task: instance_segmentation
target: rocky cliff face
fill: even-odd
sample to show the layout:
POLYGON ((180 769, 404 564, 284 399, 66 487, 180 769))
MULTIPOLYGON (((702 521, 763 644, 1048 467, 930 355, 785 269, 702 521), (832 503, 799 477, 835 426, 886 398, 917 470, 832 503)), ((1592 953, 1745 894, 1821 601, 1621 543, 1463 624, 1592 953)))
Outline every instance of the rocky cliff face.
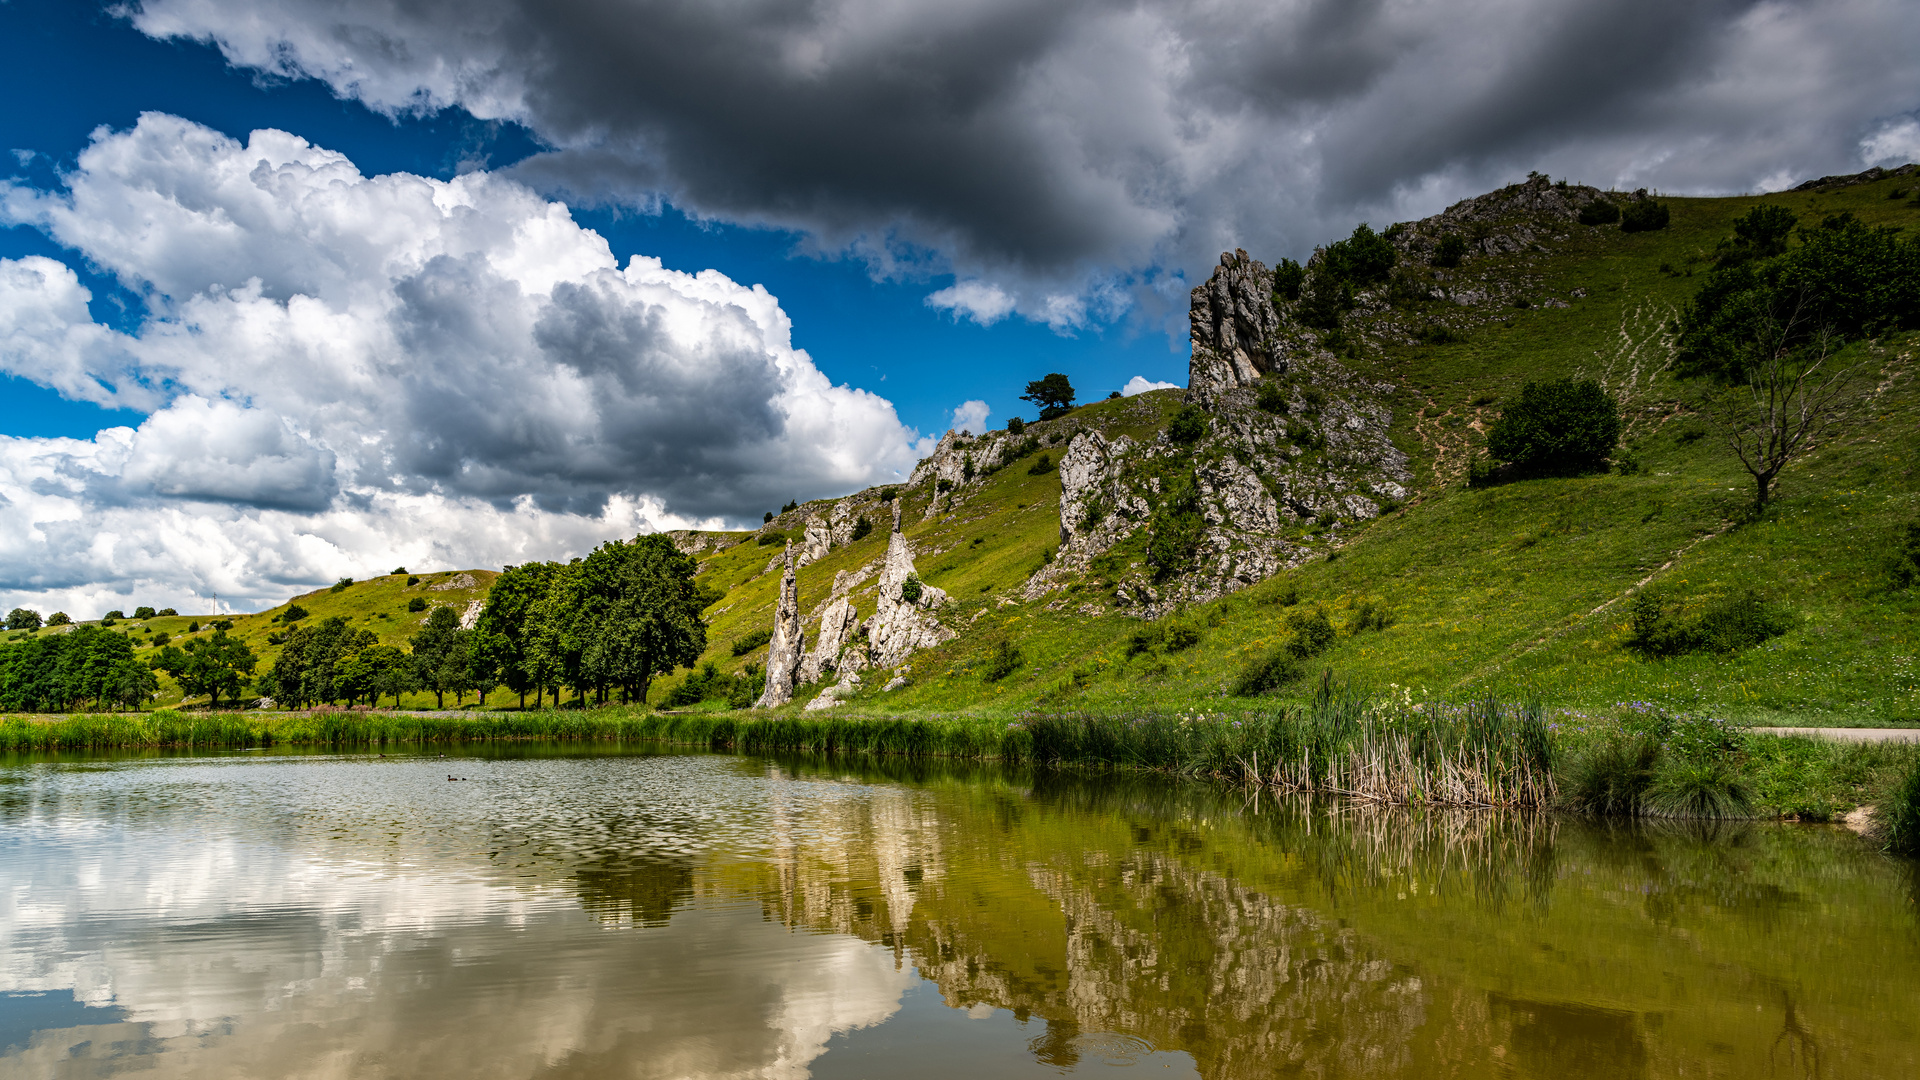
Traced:
POLYGON ((935 612, 949 602, 946 592, 921 583, 916 597, 908 598, 908 578, 917 579, 911 544, 900 530, 900 510, 898 501, 894 507, 893 527, 876 594, 876 612, 868 623, 868 657, 872 667, 886 669, 898 667, 916 650, 936 646, 957 636, 954 631, 941 625, 935 612))

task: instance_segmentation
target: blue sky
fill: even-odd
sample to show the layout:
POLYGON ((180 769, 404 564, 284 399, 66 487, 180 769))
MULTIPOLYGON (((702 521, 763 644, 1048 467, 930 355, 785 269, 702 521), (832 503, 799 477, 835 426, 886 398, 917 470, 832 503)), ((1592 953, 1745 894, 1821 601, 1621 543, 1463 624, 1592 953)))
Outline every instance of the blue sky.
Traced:
MULTIPOLYGON (((1033 407, 1017 400, 1026 381, 1056 370, 1067 374, 1083 398, 1105 395, 1135 376, 1184 384, 1188 349, 1157 326, 1097 325, 1065 334, 1016 316, 986 327, 925 305, 924 296, 953 282, 952 274, 880 281, 858 260, 797 255, 794 233, 694 221, 668 204, 656 213, 604 206, 575 208, 575 220, 606 237, 617 256, 652 255, 681 270, 717 269, 743 284, 764 284, 794 320, 794 339, 831 379, 871 390, 893 401, 904 422, 927 433, 945 430, 954 408, 970 398, 987 401, 995 427, 1033 407)), ((478 121, 457 106, 428 117, 387 117, 335 95, 318 81, 265 78, 230 66, 211 44, 150 39, 97 3, 11 0, 0 7, 0 41, 9 42, 0 72, 0 92, 8 102, 33 104, 0 110, 0 146, 17 153, 12 172, 43 185, 71 164, 96 127, 127 128, 146 110, 171 113, 240 138, 256 128, 278 128, 347 154, 367 175, 400 171, 444 178, 478 158, 491 169, 511 165, 539 148, 536 139, 519 123, 478 121)), ((0 435, 89 437, 102 426, 139 423, 140 411, 102 409, 15 376, 0 378, 0 435)), ((124 326, 142 315, 141 301, 28 225, 0 229, 0 258, 37 254, 70 260, 94 294, 93 312, 100 321, 124 326)))

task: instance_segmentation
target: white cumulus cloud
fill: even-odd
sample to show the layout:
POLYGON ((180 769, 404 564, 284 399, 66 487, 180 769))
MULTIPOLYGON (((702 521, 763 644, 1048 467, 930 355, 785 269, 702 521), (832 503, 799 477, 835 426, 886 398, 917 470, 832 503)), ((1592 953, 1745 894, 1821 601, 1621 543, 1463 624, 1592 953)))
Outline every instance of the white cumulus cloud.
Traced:
POLYGON ((925 299, 926 305, 954 312, 955 318, 966 317, 984 326, 989 326, 1003 319, 1014 312, 1016 305, 1015 298, 995 285, 975 280, 961 282, 929 294, 925 299))
POLYGON ((1178 388, 1176 383, 1148 380, 1144 376, 1134 375, 1121 389, 1122 395, 1128 397, 1155 390, 1171 389, 1178 388))
POLYGON ((950 426, 952 430, 969 432, 976 435, 982 434, 988 430, 986 421, 990 414, 990 409, 984 400, 968 400, 954 410, 950 426))
POLYGON ((348 158, 281 131, 256 131, 244 143, 174 116, 145 114, 130 131, 98 133, 56 190, 0 184, 0 221, 35 226, 147 300, 147 318, 126 333, 93 322, 73 269, 46 257, 0 261, 0 369, 79 399, 150 412, 137 428, 112 428, 91 439, 7 439, 0 443, 0 596, 42 593, 77 608, 136 589, 159 603, 206 595, 267 600, 334 577, 406 564, 483 565, 558 554, 639 529, 749 517, 793 493, 825 495, 902 476, 926 445, 882 397, 830 381, 790 339, 790 322, 774 296, 711 271, 689 275, 638 255, 621 265, 601 236, 575 223, 565 207, 510 179, 477 171, 446 182, 404 174, 364 177, 348 158))

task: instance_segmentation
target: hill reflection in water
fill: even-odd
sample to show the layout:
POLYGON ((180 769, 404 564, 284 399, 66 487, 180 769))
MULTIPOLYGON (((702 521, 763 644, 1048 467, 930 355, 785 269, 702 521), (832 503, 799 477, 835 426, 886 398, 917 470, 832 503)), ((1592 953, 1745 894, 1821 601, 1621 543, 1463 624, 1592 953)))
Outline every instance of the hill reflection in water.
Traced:
POLYGON ((0 1070, 11 1076, 190 1075, 769 1077, 1091 1072, 1117 1066, 1207 1076, 1887 1076, 1920 1074, 1920 1039, 1901 1018, 1918 1014, 1920 943, 1913 873, 1836 831, 1775 826, 1602 828, 1550 816, 1413 812, 1271 802, 1193 784, 912 765, 531 749, 480 758, 265 756, 16 762, 0 768, 0 1017, 0 1070))

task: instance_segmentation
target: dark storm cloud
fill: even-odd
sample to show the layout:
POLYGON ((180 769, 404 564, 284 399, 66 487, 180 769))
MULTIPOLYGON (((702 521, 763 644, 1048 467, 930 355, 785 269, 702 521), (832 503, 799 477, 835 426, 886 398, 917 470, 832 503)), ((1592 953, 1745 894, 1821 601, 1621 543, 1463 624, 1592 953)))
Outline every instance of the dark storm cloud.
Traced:
POLYGON ((797 229, 826 251, 854 251, 881 267, 993 279, 1037 318, 1046 299, 1134 281, 1156 266, 1197 274, 1229 243, 1296 252, 1359 218, 1419 214, 1536 167, 1588 181, 1720 192, 1862 165, 1862 140, 1920 105, 1920 8, 1865 2, 1558 0, 1391 5, 1375 0, 1196 4, 983 2, 904 5, 838 0, 768 0, 729 4, 595 0, 473 0, 396 4, 265 0, 150 0, 135 21, 150 33, 215 39, 237 64, 329 80, 338 91, 390 110, 461 104, 482 115, 520 118, 555 148, 519 171, 554 190, 646 205, 663 197, 700 216, 797 229))

